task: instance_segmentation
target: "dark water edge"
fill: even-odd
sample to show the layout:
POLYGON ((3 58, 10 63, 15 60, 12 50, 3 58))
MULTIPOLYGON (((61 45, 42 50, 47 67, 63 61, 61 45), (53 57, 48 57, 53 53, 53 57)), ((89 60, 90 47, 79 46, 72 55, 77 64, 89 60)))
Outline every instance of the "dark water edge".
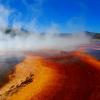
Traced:
POLYGON ((86 47, 86 52, 93 56, 94 57, 98 60, 100 60, 100 42, 96 42, 93 44, 94 46, 90 48, 91 47, 87 48, 86 47))
POLYGON ((93 56, 97 59, 100 60, 100 50, 93 50, 89 49, 88 52, 89 54, 93 56))
POLYGON ((4 57, 0 56, 0 87, 6 84, 9 80, 9 74, 10 74, 14 71, 15 67, 15 65, 22 61, 24 59, 20 57, 21 58, 14 56, 6 56, 4 57))

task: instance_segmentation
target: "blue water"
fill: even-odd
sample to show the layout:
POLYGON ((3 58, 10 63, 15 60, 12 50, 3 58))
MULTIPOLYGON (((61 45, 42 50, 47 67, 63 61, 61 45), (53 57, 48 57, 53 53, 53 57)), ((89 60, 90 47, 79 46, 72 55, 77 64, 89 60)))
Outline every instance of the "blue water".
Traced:
MULTIPOLYGON (((99 60, 100 60, 100 49, 98 50, 90 48, 87 48, 86 51, 93 56, 99 60)), ((100 42, 96 42, 95 45, 99 45, 98 46, 99 49, 100 47, 99 48, 100 42)))

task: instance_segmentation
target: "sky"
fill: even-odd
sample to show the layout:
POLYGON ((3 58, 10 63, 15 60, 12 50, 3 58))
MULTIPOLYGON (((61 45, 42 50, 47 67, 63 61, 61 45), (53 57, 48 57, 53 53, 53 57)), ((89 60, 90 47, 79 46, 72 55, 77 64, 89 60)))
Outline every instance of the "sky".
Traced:
POLYGON ((42 31, 47 27, 51 25, 55 25, 55 26, 59 27, 60 31, 63 32, 72 32, 78 30, 88 31, 95 32, 100 32, 100 0, 0 0, 0 5, 1 5, 12 11, 9 16, 8 18, 8 22, 9 22, 11 27, 13 26, 14 22, 18 22, 23 24, 21 25, 24 27, 26 27, 27 23, 29 26, 29 24, 34 26, 35 24, 35 27, 40 27, 41 32, 42 31))

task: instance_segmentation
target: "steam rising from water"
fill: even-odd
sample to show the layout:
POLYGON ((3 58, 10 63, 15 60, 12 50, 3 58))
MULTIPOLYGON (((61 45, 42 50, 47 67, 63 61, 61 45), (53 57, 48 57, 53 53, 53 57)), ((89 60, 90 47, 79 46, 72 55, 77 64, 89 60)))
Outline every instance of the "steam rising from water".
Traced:
POLYGON ((72 50, 76 49, 76 47, 80 46, 80 45, 89 43, 89 41, 87 37, 84 36, 80 37, 82 36, 76 37, 78 36, 64 37, 59 37, 51 35, 50 36, 48 35, 43 36, 34 34, 30 34, 29 36, 22 38, 24 37, 20 37, 20 35, 13 38, 5 35, 4 36, 2 32, 1 34, 0 45, 0 51, 24 51, 31 50, 31 51, 44 49, 48 49, 63 50, 72 50))
POLYGON ((46 34, 40 34, 39 31, 40 33, 39 28, 41 27, 37 27, 38 25, 36 24, 34 19, 29 23, 28 23, 26 27, 29 32, 27 32, 24 30, 22 30, 22 25, 21 21, 13 23, 13 26, 11 32, 8 34, 5 32, 8 26, 8 20, 7 20, 11 12, 13 12, 13 10, 10 10, 1 5, 0 8, 0 52, 18 51, 35 51, 45 49, 62 50, 71 51, 77 49, 80 45, 89 43, 90 42, 90 38, 86 36, 84 32, 82 32, 78 34, 74 34, 67 36, 65 35, 64 37, 62 34, 58 34, 60 33, 59 29, 59 25, 56 25, 54 24, 47 28, 46 28, 44 32, 46 34))
MULTIPOLYGON (((1 79, 0 82, 2 82, 2 79, 6 78, 3 76, 9 76, 5 74, 10 74, 8 73, 13 67, 11 66, 14 66, 18 62, 23 59, 23 54, 17 54, 17 52, 30 51, 38 51, 46 49, 55 50, 62 50, 69 51, 76 50, 80 45, 87 44, 90 42, 90 38, 85 35, 84 32, 80 32, 79 34, 66 35, 58 34, 61 33, 59 29, 60 29, 60 26, 56 24, 53 24, 48 27, 46 25, 44 28, 44 34, 41 34, 41 27, 35 22, 37 22, 37 18, 38 14, 37 14, 38 9, 36 8, 41 5, 43 0, 35 0, 35 1, 39 1, 39 5, 38 2, 37 2, 35 8, 33 8, 34 12, 36 11, 35 15, 36 13, 37 15, 28 23, 24 23, 19 20, 18 22, 17 17, 21 16, 20 15, 20 13, 17 13, 17 15, 15 17, 10 15, 12 15, 12 13, 16 13, 14 10, 6 8, 2 5, 0 5, 0 66, 1 64, 0 69, 2 71, 0 75, 1 76, 0 79, 1 79), (9 17, 13 18, 13 23, 11 31, 7 30, 8 28, 9 30, 9 17), (10 53, 14 52, 14 55, 10 54, 10 53), (26 29, 26 30, 23 30, 23 26, 26 29), (26 31, 27 29, 29 31, 26 31), (25 24, 27 25, 24 25, 25 24)), ((23 0, 27 6, 27 2, 25 2, 27 0, 23 0)), ((7 0, 9 1, 11 0, 7 0)))

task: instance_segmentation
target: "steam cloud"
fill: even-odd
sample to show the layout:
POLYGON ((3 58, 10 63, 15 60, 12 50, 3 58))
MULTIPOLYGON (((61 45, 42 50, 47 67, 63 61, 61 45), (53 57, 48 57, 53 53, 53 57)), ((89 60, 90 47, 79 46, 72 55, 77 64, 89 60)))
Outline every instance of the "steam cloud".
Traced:
MULTIPOLYGON (((41 34, 39 30, 40 27, 36 24, 36 18, 33 18, 33 20, 25 26, 28 31, 27 33, 25 30, 22 30, 23 23, 20 22, 22 21, 17 21, 15 20, 13 24, 12 31, 8 34, 6 34, 6 29, 7 29, 9 24, 8 19, 8 18, 12 12, 14 12, 15 11, 7 8, 6 8, 2 5, 0 5, 0 52, 18 51, 35 51, 39 50, 46 49, 60 50, 71 51, 77 49, 80 45, 89 43, 90 42, 90 38, 87 36, 86 36, 84 32, 80 32, 79 34, 74 34, 67 36, 62 36, 64 35, 58 33, 61 33, 59 29, 60 29, 60 26, 55 24, 51 24, 50 26, 45 28, 44 33, 46 34, 41 34), (14 36, 12 35, 15 34, 14 36)), ((27 7, 27 3, 23 0, 25 3, 27 7)), ((41 2, 38 3, 41 4, 41 2)))

